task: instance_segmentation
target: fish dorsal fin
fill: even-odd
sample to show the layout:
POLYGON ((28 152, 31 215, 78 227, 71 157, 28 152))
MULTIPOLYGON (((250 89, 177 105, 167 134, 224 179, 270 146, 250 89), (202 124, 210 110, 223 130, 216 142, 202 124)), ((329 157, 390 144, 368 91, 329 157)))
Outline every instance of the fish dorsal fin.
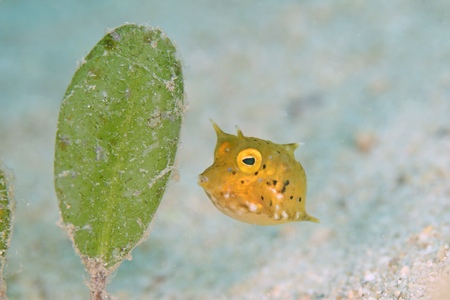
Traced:
POLYGON ((282 145, 288 152, 293 154, 296 149, 298 148, 299 144, 300 143, 290 143, 288 144, 282 144, 282 145))

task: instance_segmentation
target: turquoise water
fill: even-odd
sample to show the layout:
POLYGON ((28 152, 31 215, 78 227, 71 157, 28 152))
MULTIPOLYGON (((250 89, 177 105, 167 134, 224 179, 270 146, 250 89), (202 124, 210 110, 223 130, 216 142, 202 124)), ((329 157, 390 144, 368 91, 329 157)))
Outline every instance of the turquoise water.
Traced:
POLYGON ((406 299, 430 298, 435 288, 432 282, 446 281, 446 246, 450 241, 449 200, 450 156, 450 4, 446 1, 393 1, 381 3, 356 1, 231 1, 97 1, 23 1, 1 0, 0 5, 0 158, 15 174, 17 214, 6 274, 10 299, 87 299, 88 291, 83 281, 83 267, 62 230, 55 225, 59 216, 52 180, 53 144, 59 105, 77 65, 108 29, 129 22, 161 27, 177 45, 183 62, 189 106, 183 130, 183 141, 179 156, 180 182, 170 185, 148 240, 133 252, 133 260, 125 262, 112 280, 108 290, 121 299, 334 299, 338 297, 395 297, 400 290, 406 299), (305 144, 295 152, 308 173, 308 212, 322 220, 321 224, 298 223, 274 227, 257 227, 239 223, 219 213, 196 184, 198 174, 211 163, 216 138, 208 118, 212 118, 227 132, 232 132, 236 124, 246 134, 283 143, 299 141, 305 144))

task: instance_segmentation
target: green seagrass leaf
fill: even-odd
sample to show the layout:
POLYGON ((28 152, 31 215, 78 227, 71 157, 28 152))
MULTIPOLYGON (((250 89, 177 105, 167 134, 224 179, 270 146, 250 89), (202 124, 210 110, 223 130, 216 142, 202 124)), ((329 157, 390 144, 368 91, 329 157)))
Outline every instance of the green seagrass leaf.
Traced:
POLYGON ((56 137, 54 170, 56 191, 64 226, 81 256, 100 261, 108 268, 115 268, 143 238, 160 202, 172 170, 177 149, 182 119, 184 90, 181 65, 172 42, 158 29, 129 24, 117 28, 108 34, 93 48, 75 74, 67 90, 61 106, 56 137))
POLYGON ((15 206, 11 181, 11 177, 3 170, 1 162, 0 163, 0 299, 6 299, 6 283, 4 279, 4 274, 3 274, 6 261, 6 254, 10 244, 12 233, 14 214, 14 210, 15 206))

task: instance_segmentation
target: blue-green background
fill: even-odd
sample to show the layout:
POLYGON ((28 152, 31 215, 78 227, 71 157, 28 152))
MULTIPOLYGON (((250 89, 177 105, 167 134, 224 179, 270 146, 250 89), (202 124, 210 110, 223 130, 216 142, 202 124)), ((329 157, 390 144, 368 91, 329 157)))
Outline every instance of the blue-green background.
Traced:
POLYGON ((87 299, 89 294, 83 280, 86 275, 64 232, 56 226, 59 216, 53 185, 53 148, 59 105, 77 65, 108 29, 129 22, 161 27, 176 44, 183 63, 189 109, 186 114, 178 160, 180 181, 168 189, 148 240, 133 252, 133 260, 124 263, 112 280, 108 290, 121 299, 318 299, 385 297, 389 299, 400 295, 407 299, 430 298, 449 282, 447 255, 450 232, 450 5, 447 1, 180 1, 42 1, 0 0, 0 159, 15 173, 16 219, 6 274, 10 299, 87 299), (296 223, 275 227, 259 227, 238 223, 217 211, 197 184, 197 174, 211 164, 215 137, 208 118, 212 118, 227 132, 234 132, 237 124, 245 134, 284 143, 300 141, 304 143, 296 152, 308 175, 309 187, 307 205, 309 213, 321 219, 321 224, 296 223))

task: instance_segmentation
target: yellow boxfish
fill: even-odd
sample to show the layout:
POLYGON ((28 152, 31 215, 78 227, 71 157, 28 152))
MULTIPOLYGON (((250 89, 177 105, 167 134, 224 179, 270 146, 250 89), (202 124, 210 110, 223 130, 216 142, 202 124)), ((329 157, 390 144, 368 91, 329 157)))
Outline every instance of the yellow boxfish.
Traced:
POLYGON ((204 190, 215 206, 223 213, 242 222, 259 225, 275 225, 293 221, 306 221, 319 222, 317 218, 308 215, 305 209, 306 185, 306 174, 301 164, 294 158, 294 150, 298 147, 298 143, 284 144, 278 144, 265 140, 253 137, 247 137, 238 129, 237 136, 223 132, 216 123, 212 122, 217 135, 217 142, 214 153, 214 163, 199 176, 199 184, 204 190))

